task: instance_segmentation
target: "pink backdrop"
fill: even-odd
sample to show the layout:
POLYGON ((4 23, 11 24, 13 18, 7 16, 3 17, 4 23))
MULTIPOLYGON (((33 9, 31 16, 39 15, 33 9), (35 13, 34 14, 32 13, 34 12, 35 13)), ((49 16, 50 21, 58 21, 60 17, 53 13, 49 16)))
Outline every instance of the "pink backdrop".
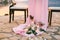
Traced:
MULTIPOLYGON (((33 18, 37 21, 43 22, 45 24, 42 28, 46 30, 46 29, 48 25, 48 0, 29 0, 29 7, 28 5, 29 15, 31 15, 35 17, 33 18)), ((30 23, 29 19, 30 20, 28 17, 26 22, 29 23, 30 23)))

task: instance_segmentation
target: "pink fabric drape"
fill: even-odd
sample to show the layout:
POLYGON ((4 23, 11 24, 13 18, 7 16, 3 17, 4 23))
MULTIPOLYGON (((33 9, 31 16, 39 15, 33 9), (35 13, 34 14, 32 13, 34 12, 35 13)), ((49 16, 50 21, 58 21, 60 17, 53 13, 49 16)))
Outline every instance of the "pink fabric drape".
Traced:
MULTIPOLYGON (((43 22, 45 24, 42 28, 46 30, 46 29, 48 25, 48 0, 29 0, 29 7, 28 5, 29 15, 31 15, 35 17, 33 18, 37 21, 43 22)), ((29 23, 30 23, 30 21, 29 17, 28 17, 26 22, 29 23)))
MULTIPOLYGON (((45 30, 47 29, 48 23, 48 0, 29 0, 28 11, 29 9, 29 15, 30 15, 34 16, 34 20, 37 21, 41 22, 45 24, 42 28, 45 30)), ((22 24, 17 27, 13 28, 13 30, 14 32, 24 36, 33 36, 33 34, 31 35, 26 34, 25 31, 26 30, 23 30, 27 25, 31 23, 31 21, 29 17, 28 16, 26 23, 24 24, 22 24)), ((42 32, 37 33, 40 34, 42 34, 42 32)))

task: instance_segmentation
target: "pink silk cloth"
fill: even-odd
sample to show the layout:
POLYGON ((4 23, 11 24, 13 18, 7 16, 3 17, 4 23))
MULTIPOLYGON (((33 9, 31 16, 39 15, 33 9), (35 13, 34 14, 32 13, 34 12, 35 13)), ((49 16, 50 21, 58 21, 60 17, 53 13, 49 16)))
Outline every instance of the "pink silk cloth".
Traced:
MULTIPOLYGON (((35 21, 39 21, 45 24, 42 28, 46 30, 48 25, 48 0, 29 0, 29 7, 28 5, 29 15, 35 16, 34 17, 35 21)), ((28 16, 26 23, 29 24, 30 22, 30 20, 28 16)))
MULTIPOLYGON (((45 25, 41 27, 45 30, 46 30, 48 25, 48 0, 29 0, 28 11, 29 11, 29 15, 30 15, 34 16, 34 20, 39 22, 39 21, 45 24, 45 25)), ((17 27, 13 28, 13 31, 16 33, 27 36, 33 36, 33 34, 29 35, 24 32, 23 28, 27 27, 25 26, 31 23, 29 16, 28 16, 27 20, 25 24, 22 24, 17 27)), ((40 34, 41 34, 41 33, 40 32, 40 34)))

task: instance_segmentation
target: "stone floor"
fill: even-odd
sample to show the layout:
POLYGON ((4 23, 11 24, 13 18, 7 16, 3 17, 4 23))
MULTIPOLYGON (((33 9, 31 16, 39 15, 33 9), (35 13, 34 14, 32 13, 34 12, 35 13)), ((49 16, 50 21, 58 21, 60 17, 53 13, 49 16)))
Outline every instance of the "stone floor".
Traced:
MULTIPOLYGON (((23 37, 19 35, 14 33, 12 29, 13 27, 17 27, 18 25, 23 23, 24 21, 19 19, 19 18, 16 19, 15 17, 15 21, 10 23, 7 21, 9 20, 7 16, 3 16, 5 17, 0 17, 0 40, 28 40, 28 38, 27 37, 23 37), (18 19, 18 20, 17 21, 17 19, 18 19)), ((56 26, 52 26, 47 28, 47 33, 42 33, 44 34, 40 35, 39 39, 38 39, 35 37, 36 38, 32 40, 35 40, 35 39, 38 40, 60 40, 60 26, 58 26, 54 27, 56 26)), ((33 39, 29 39, 31 40, 33 39)))

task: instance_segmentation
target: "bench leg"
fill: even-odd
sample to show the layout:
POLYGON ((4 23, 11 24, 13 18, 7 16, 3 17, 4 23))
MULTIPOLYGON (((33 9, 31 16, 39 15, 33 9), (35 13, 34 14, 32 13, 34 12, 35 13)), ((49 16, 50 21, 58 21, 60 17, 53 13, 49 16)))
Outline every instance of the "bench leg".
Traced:
POLYGON ((24 24, 26 21, 26 9, 24 12, 24 21, 25 19, 24 24))
POLYGON ((14 9, 12 12, 12 21, 14 21, 14 9))
POLYGON ((50 26, 51 26, 52 16, 52 10, 50 13, 49 25, 50 26))
POLYGON ((11 10, 10 8, 9 15, 9 23, 11 23, 11 10))
POLYGON ((48 18, 48 22, 50 27, 50 17, 51 11, 49 11, 48 18))
POLYGON ((27 10, 27 18, 28 16, 28 8, 27 10))

